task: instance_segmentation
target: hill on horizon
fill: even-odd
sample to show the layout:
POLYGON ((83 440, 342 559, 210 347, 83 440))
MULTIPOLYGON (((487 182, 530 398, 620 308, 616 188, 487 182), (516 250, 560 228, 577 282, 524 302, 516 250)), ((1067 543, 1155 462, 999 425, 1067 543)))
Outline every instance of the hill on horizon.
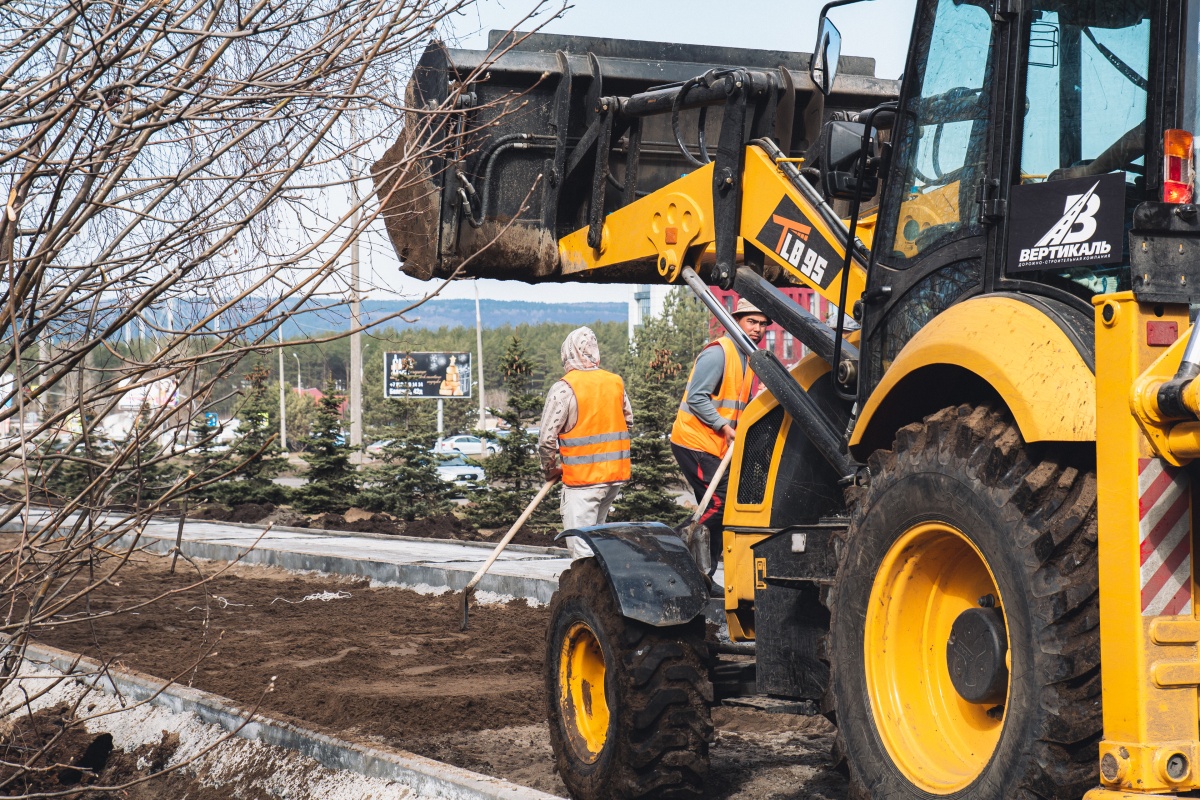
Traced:
MULTIPOLYGON (((582 326, 598 322, 627 322, 629 309, 626 303, 614 302, 552 303, 480 299, 480 313, 482 326, 487 329, 523 324, 562 323, 582 326)), ((406 314, 404 319, 397 318, 384 323, 384 327, 432 329, 475 326, 475 301, 468 299, 445 299, 435 298, 406 314)), ((345 305, 335 309, 307 311, 296 315, 284 325, 284 337, 289 338, 349 328, 349 309, 345 305)), ((362 302, 362 316, 365 323, 374 322, 397 312, 409 305, 406 301, 388 301, 368 300, 362 302)))

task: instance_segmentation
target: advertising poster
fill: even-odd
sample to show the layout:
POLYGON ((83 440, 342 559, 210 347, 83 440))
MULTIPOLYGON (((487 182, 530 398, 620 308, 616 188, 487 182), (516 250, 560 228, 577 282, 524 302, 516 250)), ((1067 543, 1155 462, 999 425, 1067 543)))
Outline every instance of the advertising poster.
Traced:
POLYGON ((471 359, 469 353, 387 352, 384 361, 384 396, 390 399, 415 398, 433 399, 470 398, 472 385, 471 359))

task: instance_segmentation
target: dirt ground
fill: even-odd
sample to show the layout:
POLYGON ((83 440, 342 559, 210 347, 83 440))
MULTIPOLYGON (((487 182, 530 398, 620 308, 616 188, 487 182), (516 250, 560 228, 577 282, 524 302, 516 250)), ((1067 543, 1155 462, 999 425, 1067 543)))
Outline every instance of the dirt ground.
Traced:
POLYGON ((167 797, 194 800, 228 800, 227 792, 204 785, 185 771, 175 770, 159 775, 177 747, 178 737, 165 731, 159 745, 143 747, 129 753, 114 748, 111 733, 88 733, 77 723, 69 709, 63 706, 18 718, 4 733, 0 748, 0 796, 63 792, 82 787, 78 800, 98 800, 115 797, 113 793, 87 790, 89 786, 124 786, 115 796, 131 800, 160 800, 167 797))
MULTIPOLYGON (((542 677, 547 611, 520 602, 472 608, 470 630, 459 632, 460 607, 457 595, 430 596, 343 579, 302 576, 271 568, 236 565, 199 588, 186 588, 202 575, 211 575, 225 564, 180 561, 177 575, 169 575, 165 558, 144 556, 120 571, 118 586, 106 586, 91 597, 93 611, 114 611, 171 592, 157 603, 116 615, 52 629, 41 641, 210 691, 250 705, 263 697, 263 711, 349 740, 397 747, 560 795, 566 790, 552 770, 542 677)), ((827 765, 833 730, 822 718, 790 716, 722 706, 713 712, 719 733, 712 751, 714 798, 809 798, 827 800, 845 797, 845 781, 827 765)))

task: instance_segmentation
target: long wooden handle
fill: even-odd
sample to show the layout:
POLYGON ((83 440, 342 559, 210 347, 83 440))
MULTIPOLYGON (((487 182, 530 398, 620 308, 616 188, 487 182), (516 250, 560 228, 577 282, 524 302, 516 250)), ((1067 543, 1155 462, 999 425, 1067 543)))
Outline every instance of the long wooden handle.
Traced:
POLYGON ((697 522, 702 515, 705 509, 711 500, 719 484, 721 479, 730 463, 734 452, 734 445, 730 444, 727 451, 713 475, 710 481, 707 489, 702 499, 692 517, 692 523, 697 522))
POLYGON ((520 516, 494 550, 488 559, 465 587, 464 592, 468 593, 472 591, 516 534, 535 510, 546 495, 557 482, 556 478, 545 483, 524 510, 520 516))

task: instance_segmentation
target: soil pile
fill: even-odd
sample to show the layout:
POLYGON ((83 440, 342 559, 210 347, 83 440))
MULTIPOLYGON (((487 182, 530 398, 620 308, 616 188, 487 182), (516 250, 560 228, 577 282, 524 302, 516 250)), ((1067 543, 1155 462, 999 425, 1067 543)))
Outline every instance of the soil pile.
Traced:
POLYGON ((129 753, 114 748, 112 734, 87 732, 65 705, 20 716, 11 721, 0 740, 0 797, 43 793, 57 793, 82 789, 81 793, 70 795, 81 800, 97 800, 115 797, 111 791, 101 791, 101 787, 120 786, 140 781, 121 790, 115 795, 130 800, 155 800, 186 797, 190 800, 226 800, 227 792, 203 785, 191 776, 177 770, 159 775, 178 746, 178 736, 165 730, 158 745, 141 747, 129 753))
MULTIPOLYGON (((406 523, 402 535, 424 538, 446 539, 462 541, 480 541, 498 543, 507 532, 507 528, 491 530, 487 529, 477 529, 453 515, 449 514, 406 523)), ((543 547, 562 547, 561 543, 555 542, 552 536, 535 532, 524 526, 512 539, 510 543, 543 547)), ((513 523, 519 515, 520 509, 513 513, 513 523)))

